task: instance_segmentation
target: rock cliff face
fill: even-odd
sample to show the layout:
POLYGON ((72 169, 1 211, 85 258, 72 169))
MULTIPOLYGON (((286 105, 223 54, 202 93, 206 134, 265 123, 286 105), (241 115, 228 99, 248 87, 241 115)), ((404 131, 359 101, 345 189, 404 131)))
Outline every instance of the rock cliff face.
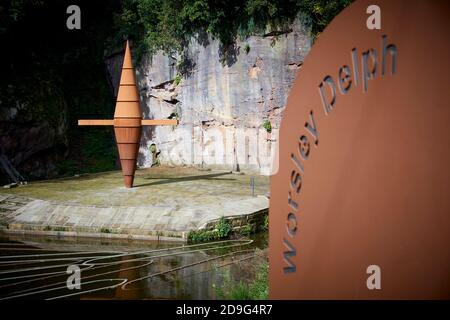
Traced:
MULTIPOLYGON (((21 173, 28 179, 34 179, 54 177, 58 174, 56 163, 66 157, 68 153, 66 104, 61 93, 56 90, 50 93, 54 99, 47 99, 47 93, 43 94, 36 93, 33 99, 29 100, 15 101, 14 105, 11 101, 0 101, 0 155, 6 157, 13 167, 21 173)), ((5 172, 0 167, 0 184, 12 182, 5 172)))
POLYGON ((192 39, 183 59, 165 55, 161 53, 143 60, 137 69, 137 74, 144 116, 151 119, 177 118, 181 121, 177 127, 146 127, 143 131, 138 166, 147 167, 158 161, 163 164, 182 165, 196 165, 208 167, 247 171, 263 174, 270 174, 272 161, 276 148, 279 125, 290 89, 306 55, 310 51, 311 43, 309 29, 301 20, 297 20, 290 29, 259 36, 252 36, 245 41, 239 41, 233 48, 223 48, 218 40, 205 35, 192 39), (155 146, 159 155, 155 161, 155 146))

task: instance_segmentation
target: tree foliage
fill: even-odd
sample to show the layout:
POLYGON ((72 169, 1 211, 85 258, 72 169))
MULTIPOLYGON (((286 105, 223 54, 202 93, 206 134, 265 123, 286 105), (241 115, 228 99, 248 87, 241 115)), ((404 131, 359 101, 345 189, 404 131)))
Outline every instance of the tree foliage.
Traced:
POLYGON ((253 34, 260 34, 285 30, 301 12, 311 20, 313 36, 317 36, 340 10, 352 2, 349 0, 199 0, 127 0, 123 2, 122 12, 116 15, 115 20, 119 42, 128 37, 135 40, 138 53, 148 52, 153 53, 157 50, 163 50, 169 53, 181 52, 191 37, 205 32, 219 39, 225 47, 234 43, 237 38, 245 38, 253 34))

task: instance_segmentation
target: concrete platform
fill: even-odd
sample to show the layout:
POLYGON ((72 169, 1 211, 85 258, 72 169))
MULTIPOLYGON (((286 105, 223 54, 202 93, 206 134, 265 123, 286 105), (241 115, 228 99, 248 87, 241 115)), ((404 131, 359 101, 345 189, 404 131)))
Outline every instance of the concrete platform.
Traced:
POLYGON ((180 168, 158 167, 149 169, 138 170, 136 174, 135 187, 131 189, 123 187, 121 172, 112 172, 39 182, 13 189, 0 189, 0 224, 4 233, 25 233, 68 236, 168 240, 186 241, 189 231, 206 228, 222 217, 232 222, 233 226, 238 228, 266 213, 268 209, 268 200, 266 196, 270 178, 256 175, 254 197, 250 188, 250 176, 216 171, 204 171, 193 168, 180 168))

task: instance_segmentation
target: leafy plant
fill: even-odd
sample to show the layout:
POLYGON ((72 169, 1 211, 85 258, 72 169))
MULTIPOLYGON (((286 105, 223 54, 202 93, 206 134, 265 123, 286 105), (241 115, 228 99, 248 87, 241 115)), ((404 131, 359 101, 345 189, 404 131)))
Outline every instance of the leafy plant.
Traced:
POLYGON ((55 226, 57 227, 53 227, 52 230, 55 231, 60 232, 64 232, 68 230, 64 227, 62 226, 55 226))
POLYGON ((177 87, 181 82, 182 78, 180 74, 177 74, 174 79, 174 82, 177 87))
POLYGON ((248 224, 246 225, 240 229, 240 233, 243 235, 248 236, 253 233, 255 233, 256 229, 255 225, 253 224, 248 224))
POLYGON ((153 142, 149 147, 149 150, 152 155, 152 167, 155 166, 159 166, 160 164, 160 160, 158 156, 160 152, 159 153, 156 146, 153 142))
POLYGON ((155 153, 157 151, 156 146, 153 142, 149 147, 149 151, 152 153, 155 153))
POLYGON ((101 228, 100 232, 103 233, 111 233, 110 229, 106 228, 101 228))
POLYGON ((272 129, 272 126, 270 121, 269 120, 265 120, 263 124, 263 128, 266 129, 267 132, 270 133, 271 133, 272 129))
POLYGON ((214 230, 206 230, 190 231, 188 235, 188 241, 192 243, 203 242, 228 238, 232 230, 231 224, 223 217, 221 217, 214 230))
POLYGON ((244 48, 245 53, 248 54, 250 51, 250 45, 247 43, 244 48))
POLYGON ((263 230, 268 230, 269 228, 269 216, 267 213, 264 217, 263 228, 263 230))
POLYGON ((230 223, 223 217, 221 217, 217 226, 217 229, 219 238, 224 238, 228 237, 232 229, 232 227, 230 223))
POLYGON ((217 232, 211 231, 199 230, 201 231, 190 231, 188 235, 188 240, 190 243, 205 242, 214 240, 218 239, 218 235, 217 232))
POLYGON ((234 300, 263 300, 268 299, 269 286, 268 281, 268 263, 265 259, 259 266, 256 273, 255 278, 252 282, 246 283, 241 280, 237 281, 233 281, 233 280, 228 272, 222 274, 224 284, 221 286, 215 286, 216 295, 217 295, 219 299, 234 300))

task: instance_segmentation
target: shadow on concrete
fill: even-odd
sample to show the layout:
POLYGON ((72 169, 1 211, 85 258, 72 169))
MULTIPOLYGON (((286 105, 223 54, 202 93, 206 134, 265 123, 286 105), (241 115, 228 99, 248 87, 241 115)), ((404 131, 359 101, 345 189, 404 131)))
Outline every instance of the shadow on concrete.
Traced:
POLYGON ((216 177, 218 177, 226 175, 231 174, 231 172, 226 172, 222 173, 217 173, 201 175, 193 176, 182 177, 168 178, 156 178, 148 177, 143 179, 157 179, 160 181, 156 181, 148 183, 136 185, 133 187, 141 187, 148 186, 165 184, 181 182, 188 181, 202 180, 203 179, 208 180, 229 181, 234 181, 237 179, 224 178, 216 179, 216 177))

